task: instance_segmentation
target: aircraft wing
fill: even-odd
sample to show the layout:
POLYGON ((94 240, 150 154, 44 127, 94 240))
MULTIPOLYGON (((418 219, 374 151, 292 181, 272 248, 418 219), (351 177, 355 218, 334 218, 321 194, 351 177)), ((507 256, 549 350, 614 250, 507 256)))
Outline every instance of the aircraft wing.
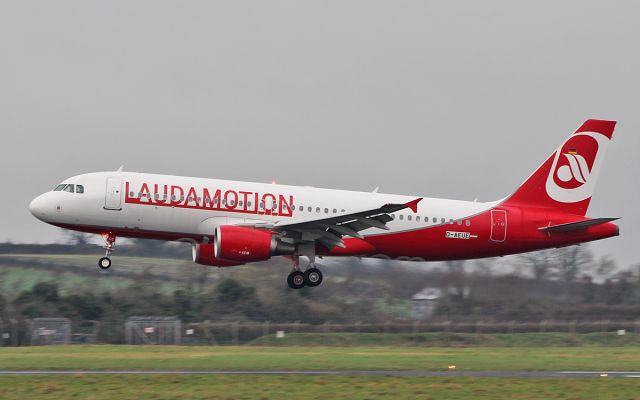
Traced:
POLYGON ((313 242, 318 241, 330 249, 336 246, 345 248, 342 236, 350 236, 356 238, 362 238, 359 232, 366 229, 373 228, 388 230, 386 223, 394 219, 390 214, 408 208, 416 212, 418 203, 423 199, 419 198, 406 203, 385 204, 380 207, 358 211, 328 216, 323 218, 313 218, 298 220, 294 222, 282 221, 271 224, 258 224, 253 226, 257 228, 264 228, 282 233, 281 239, 293 243, 313 242))

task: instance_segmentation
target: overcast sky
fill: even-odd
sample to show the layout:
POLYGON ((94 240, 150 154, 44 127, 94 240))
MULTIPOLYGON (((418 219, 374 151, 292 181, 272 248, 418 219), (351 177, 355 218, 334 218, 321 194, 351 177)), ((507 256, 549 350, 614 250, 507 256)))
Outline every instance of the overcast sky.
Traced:
POLYGON ((0 174, 2 178, 0 241, 45 242, 61 240, 61 231, 38 221, 28 213, 29 200, 70 176, 91 171, 114 170, 124 163, 127 170, 304 185, 369 191, 379 185, 382 192, 462 199, 494 200, 510 194, 554 149, 588 117, 619 120, 589 213, 593 217, 620 216, 621 236, 591 246, 600 255, 611 254, 623 267, 640 261, 639 158, 640 99, 640 3, 608 1, 495 2, 361 1, 81 1, 0 1, 0 174))

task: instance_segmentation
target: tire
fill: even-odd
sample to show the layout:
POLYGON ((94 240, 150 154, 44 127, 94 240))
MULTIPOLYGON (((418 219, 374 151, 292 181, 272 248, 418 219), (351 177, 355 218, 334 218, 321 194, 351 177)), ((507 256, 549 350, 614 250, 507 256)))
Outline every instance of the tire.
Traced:
POLYGON ((106 257, 102 257, 98 262, 98 266, 99 268, 104 270, 109 269, 111 265, 111 261, 110 258, 106 257))
POLYGON ((304 276, 304 280, 306 285, 310 287, 314 287, 319 285, 321 284, 323 279, 323 275, 321 271, 319 269, 315 268, 310 268, 305 271, 304 276))
POLYGON ((287 278, 287 282, 290 288, 295 289, 300 289, 305 286, 305 278, 304 274, 300 271, 294 271, 289 274, 287 278))

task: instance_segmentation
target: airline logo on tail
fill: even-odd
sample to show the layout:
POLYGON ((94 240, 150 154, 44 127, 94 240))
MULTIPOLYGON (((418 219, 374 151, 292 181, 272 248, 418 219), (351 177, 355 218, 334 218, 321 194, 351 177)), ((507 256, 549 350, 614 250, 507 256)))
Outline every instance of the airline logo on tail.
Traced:
POLYGON ((582 184, 586 183, 590 174, 590 168, 587 164, 585 158, 576 152, 563 153, 569 165, 562 165, 558 167, 556 177, 565 183, 569 183, 572 179, 582 184))
POLYGON ((556 151, 551 169, 546 182, 546 191, 551 198, 561 203, 571 203, 583 201, 592 196, 609 138, 601 134, 592 132, 581 132, 573 135, 556 151))

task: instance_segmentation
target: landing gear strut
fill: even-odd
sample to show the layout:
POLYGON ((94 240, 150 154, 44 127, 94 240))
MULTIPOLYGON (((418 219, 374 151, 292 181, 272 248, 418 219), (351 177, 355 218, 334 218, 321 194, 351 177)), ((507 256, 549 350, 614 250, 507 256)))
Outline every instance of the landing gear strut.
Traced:
POLYGON ((299 263, 299 256, 291 256, 292 262, 292 271, 287 277, 287 282, 290 288, 295 289, 300 289, 305 286, 314 287, 320 285, 323 279, 323 274, 312 261, 304 272, 300 271, 299 263))
POLYGON ((98 268, 105 270, 111 267, 111 263, 110 254, 114 251, 114 247, 116 239, 116 236, 110 232, 102 235, 105 242, 105 256, 101 258, 98 262, 98 268))

